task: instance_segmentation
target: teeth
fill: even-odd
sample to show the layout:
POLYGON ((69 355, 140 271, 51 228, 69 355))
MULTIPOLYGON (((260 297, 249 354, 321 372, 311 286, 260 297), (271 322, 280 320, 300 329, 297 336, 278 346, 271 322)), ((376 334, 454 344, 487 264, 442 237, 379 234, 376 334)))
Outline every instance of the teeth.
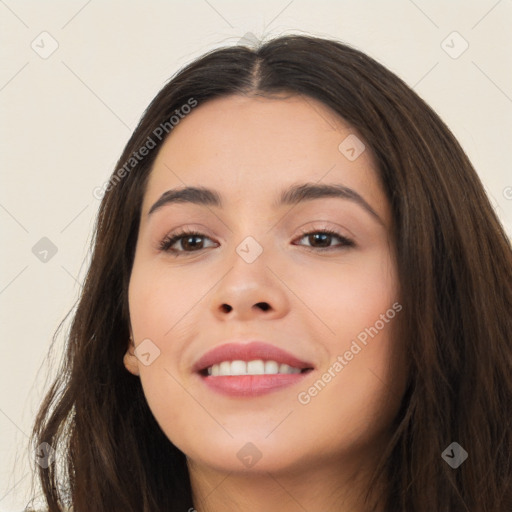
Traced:
POLYGON ((263 361, 261 360, 255 360, 247 362, 247 374, 257 375, 261 375, 265 374, 265 365, 263 361))
POLYGON ((253 360, 248 362, 237 360, 233 361, 224 361, 208 368, 207 373, 212 376, 227 376, 250 375, 290 374, 297 374, 301 372, 300 368, 292 367, 286 364, 280 364, 272 360, 267 361, 259 360, 253 360))
POLYGON ((219 370, 219 375, 246 375, 247 373, 247 364, 243 361, 232 361, 230 365, 230 368, 228 368, 226 373, 221 373, 219 370))
POLYGON ((230 372, 231 364, 229 361, 225 361, 215 366, 219 366, 219 369, 218 374, 222 374, 222 375, 226 374, 230 372))
POLYGON ((265 364, 265 369, 264 367, 265 374, 275 374, 279 373, 279 365, 277 362, 273 361, 266 361, 265 364))
POLYGON ((285 374, 288 373, 300 373, 300 369, 298 372, 293 372, 294 368, 293 368, 286 364, 281 364, 279 367, 279 373, 285 374))

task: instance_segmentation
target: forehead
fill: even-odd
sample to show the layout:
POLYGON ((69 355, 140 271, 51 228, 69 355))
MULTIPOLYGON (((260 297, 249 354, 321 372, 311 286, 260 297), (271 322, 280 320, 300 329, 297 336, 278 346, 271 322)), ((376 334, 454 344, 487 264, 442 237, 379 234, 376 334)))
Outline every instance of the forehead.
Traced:
POLYGON ((234 202, 273 202, 280 191, 290 185, 301 182, 334 182, 356 189, 368 200, 383 217, 387 216, 384 194, 379 184, 374 160, 368 147, 352 162, 339 148, 348 137, 358 137, 357 132, 325 105, 309 97, 297 96, 275 98, 249 97, 236 95, 211 100, 197 107, 176 125, 160 149, 150 175, 142 211, 147 213, 152 203, 166 190, 176 187, 199 185, 218 190, 234 202))

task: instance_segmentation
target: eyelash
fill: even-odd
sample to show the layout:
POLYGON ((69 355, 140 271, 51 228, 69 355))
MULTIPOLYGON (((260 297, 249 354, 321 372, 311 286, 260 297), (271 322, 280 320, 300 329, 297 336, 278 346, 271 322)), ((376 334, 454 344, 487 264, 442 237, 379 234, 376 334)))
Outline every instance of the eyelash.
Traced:
MULTIPOLYGON (((209 237, 199 232, 191 230, 182 230, 171 236, 167 236, 160 242, 159 247, 160 251, 172 253, 176 256, 183 254, 190 254, 194 252, 198 252, 206 248, 201 248, 196 251, 190 251, 171 249, 174 244, 181 239, 192 236, 194 236, 206 239, 209 237)), ((331 247, 320 247, 304 246, 311 250, 320 252, 346 248, 355 247, 355 243, 351 240, 335 231, 327 229, 321 229, 323 230, 303 231, 299 239, 301 239, 308 235, 323 234, 335 237, 339 239, 341 243, 340 245, 331 247)))

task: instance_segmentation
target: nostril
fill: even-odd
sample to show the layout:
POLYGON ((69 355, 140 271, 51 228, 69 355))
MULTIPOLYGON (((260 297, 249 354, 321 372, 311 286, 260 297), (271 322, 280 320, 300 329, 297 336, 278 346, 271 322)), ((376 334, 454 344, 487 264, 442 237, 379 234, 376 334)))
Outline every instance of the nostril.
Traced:
POLYGON ((267 311, 270 307, 268 303, 264 302, 259 302, 261 303, 257 303, 256 306, 260 307, 263 311, 267 311))
POLYGON ((225 312, 229 313, 232 309, 232 307, 231 306, 227 304, 223 304, 221 307, 221 309, 225 312))

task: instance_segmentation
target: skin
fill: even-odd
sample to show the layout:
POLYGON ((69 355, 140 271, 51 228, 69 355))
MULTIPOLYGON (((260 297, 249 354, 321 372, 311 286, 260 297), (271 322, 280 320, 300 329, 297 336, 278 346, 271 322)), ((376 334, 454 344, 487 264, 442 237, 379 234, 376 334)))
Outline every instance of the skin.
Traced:
MULTIPOLYGON (((306 391, 346 352, 361 331, 373 325, 399 300, 389 204, 377 176, 375 162, 368 148, 352 162, 337 147, 349 135, 358 133, 325 106, 314 99, 294 96, 273 98, 229 96, 200 105, 175 127, 159 152, 144 194, 139 235, 129 289, 131 331, 136 346, 148 338, 161 352, 147 367, 137 358, 131 345, 123 359, 127 370, 140 377, 149 406, 166 436, 187 455, 196 510, 203 511, 364 511, 359 492, 365 492, 369 473, 389 435, 389 426, 397 412, 405 388, 404 361, 392 331, 400 313, 375 335, 332 380, 305 405, 299 402, 298 393, 306 391), (233 339, 266 341, 314 364, 315 369, 298 384, 253 399, 228 397, 210 390, 192 370, 193 363, 210 349, 233 339), (272 205, 282 190, 303 182, 341 184, 356 190, 378 214, 380 221, 353 201, 335 197, 305 201, 292 207, 272 205), (166 190, 187 185, 213 188, 222 196, 223 208, 186 203, 169 204, 148 215, 149 210, 166 190), (203 233, 198 250, 175 254, 158 250, 160 240, 184 227, 203 233), (318 240, 304 235, 329 228, 354 241, 355 247, 343 246, 335 236, 330 239, 330 251, 318 250, 318 240), (261 245, 263 253, 250 265, 235 250, 248 235, 261 245), (261 452, 261 459, 249 469, 236 455, 250 441, 261 452)), ((183 251, 187 237, 173 247, 183 251)))

